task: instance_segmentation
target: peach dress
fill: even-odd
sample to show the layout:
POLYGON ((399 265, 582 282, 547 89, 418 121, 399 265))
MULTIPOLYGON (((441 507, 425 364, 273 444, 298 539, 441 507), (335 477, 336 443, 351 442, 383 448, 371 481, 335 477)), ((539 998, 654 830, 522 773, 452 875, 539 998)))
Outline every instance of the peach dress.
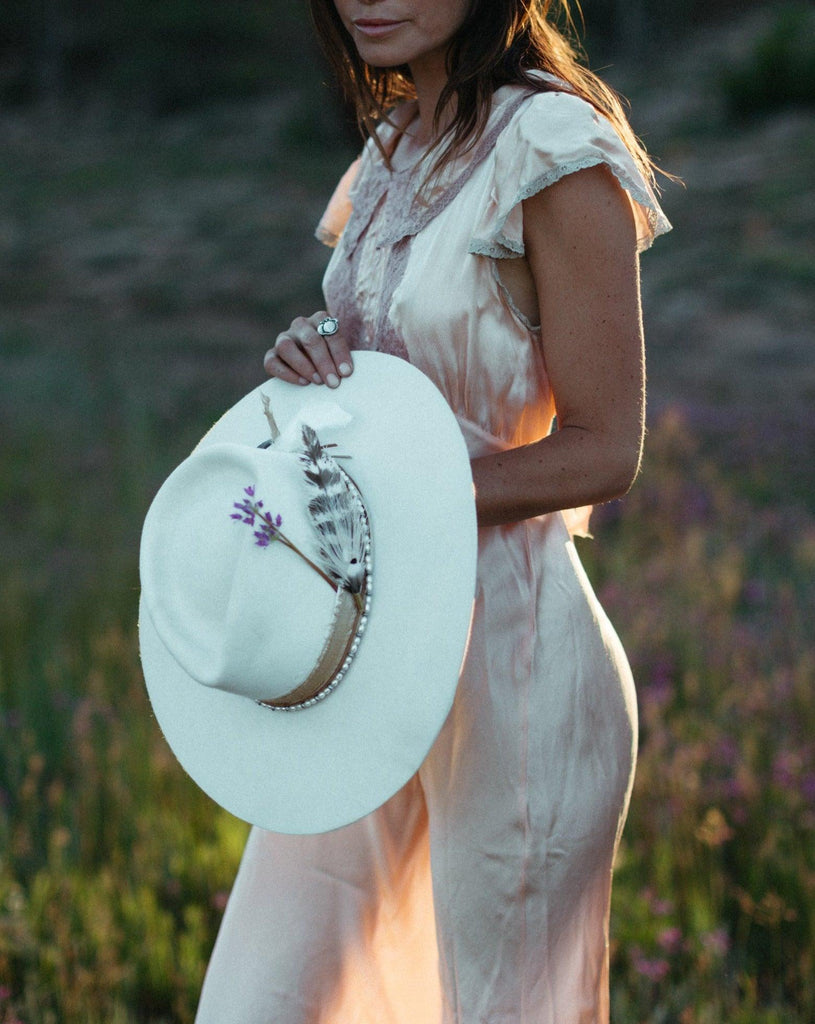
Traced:
MULTIPOLYGON (((479 570, 471 640, 452 712, 418 775, 377 812, 333 833, 299 838, 252 830, 208 970, 196 1024, 599 1024, 608 1020, 608 922, 613 860, 628 806, 636 753, 637 728, 634 686, 624 652, 579 563, 563 513, 479 531, 479 570)), ((510 85, 497 90, 487 129, 475 148, 448 168, 429 193, 418 194, 425 166, 411 158, 409 138, 397 127, 383 130, 382 139, 395 152, 391 170, 370 141, 339 187, 317 234, 336 247, 324 280, 326 306, 358 348, 379 348, 409 359, 435 382, 457 414, 473 456, 533 441, 548 432, 555 412, 537 328, 520 312, 501 278, 501 261, 523 257, 522 201, 573 171, 600 164, 608 166, 630 197, 641 249, 669 227, 651 191, 610 124, 582 100, 564 91, 537 93, 510 85)), ((396 125, 408 126, 416 111, 409 103, 396 114, 396 125)))

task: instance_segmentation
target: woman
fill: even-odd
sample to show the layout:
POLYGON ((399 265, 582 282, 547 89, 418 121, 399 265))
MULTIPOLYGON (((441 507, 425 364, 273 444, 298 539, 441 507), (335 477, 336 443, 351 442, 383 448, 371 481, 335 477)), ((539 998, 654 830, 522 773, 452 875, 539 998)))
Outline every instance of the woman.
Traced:
POLYGON ((470 645, 452 714, 418 775, 380 810, 349 827, 322 836, 286 837, 253 829, 211 962, 199 1011, 198 1024, 595 1024, 608 1019, 608 920, 612 865, 629 798, 636 746, 635 696, 626 658, 584 575, 560 512, 613 498, 627 491, 638 471, 643 435, 644 378, 637 253, 668 227, 651 190, 651 168, 611 93, 578 63, 553 20, 561 11, 547 0, 311 0, 317 30, 371 137, 329 206, 319 235, 336 246, 324 283, 327 310, 294 321, 265 357, 266 372, 289 382, 335 387, 353 371, 353 349, 376 347, 411 360, 437 384, 457 414, 470 449, 479 523, 479 577, 470 645))

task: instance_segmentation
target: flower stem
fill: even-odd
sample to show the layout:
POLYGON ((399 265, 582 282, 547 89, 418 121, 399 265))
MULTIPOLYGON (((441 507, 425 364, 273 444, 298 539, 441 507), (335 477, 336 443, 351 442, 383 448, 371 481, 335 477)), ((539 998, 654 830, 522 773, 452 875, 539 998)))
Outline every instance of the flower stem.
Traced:
POLYGON ((275 528, 274 537, 282 542, 288 548, 294 552, 327 582, 335 592, 339 589, 339 584, 334 581, 317 565, 310 559, 277 528, 275 528))

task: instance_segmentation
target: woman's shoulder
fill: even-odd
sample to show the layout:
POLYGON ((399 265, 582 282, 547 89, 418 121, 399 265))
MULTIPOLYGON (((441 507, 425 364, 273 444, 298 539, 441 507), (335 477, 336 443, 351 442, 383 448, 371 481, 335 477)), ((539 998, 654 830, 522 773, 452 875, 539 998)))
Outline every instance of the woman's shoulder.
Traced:
POLYGON ((533 76, 541 84, 538 90, 526 85, 510 85, 501 87, 496 93, 493 116, 500 117, 502 108, 512 107, 512 115, 506 122, 498 142, 506 148, 530 144, 541 149, 549 148, 554 151, 587 144, 599 136, 605 142, 614 142, 625 148, 624 143, 609 120, 586 99, 580 96, 566 83, 550 75, 539 72, 533 76))
POLYGON ((576 171, 606 165, 629 196, 637 224, 638 248, 646 248, 656 236, 669 228, 649 181, 610 120, 587 100, 576 94, 566 83, 541 75, 542 88, 538 91, 522 86, 506 86, 497 91, 492 116, 500 118, 502 108, 510 111, 495 142, 490 163, 491 183, 470 250, 489 255, 510 256, 523 254, 522 202, 576 171))
POLYGON ((492 134, 495 173, 499 176, 529 176, 556 179, 572 171, 601 162, 607 163, 630 179, 631 184, 644 185, 633 155, 609 118, 564 82, 538 71, 534 76, 539 88, 521 84, 504 85, 496 91, 488 125, 484 134, 492 134))

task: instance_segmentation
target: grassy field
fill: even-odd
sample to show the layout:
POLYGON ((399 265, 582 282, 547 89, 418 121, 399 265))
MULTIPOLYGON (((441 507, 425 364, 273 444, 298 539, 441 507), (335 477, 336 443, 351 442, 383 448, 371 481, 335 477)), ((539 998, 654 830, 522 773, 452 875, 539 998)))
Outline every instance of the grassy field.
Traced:
MULTIPOLYGON (((109 112, 56 117, 46 111, 2 115, 0 165, 0 767, 0 1024, 154 1024, 191 1021, 201 979, 247 829, 211 804, 178 769, 150 715, 138 664, 136 632, 138 530, 153 492, 216 416, 260 379, 260 355, 291 315, 317 307, 324 253, 307 232, 353 150, 310 93, 220 107, 159 122, 124 123, 109 112)), ((815 177, 815 154, 799 114, 728 129, 696 116, 692 89, 680 101, 636 82, 660 156, 689 180, 686 193, 672 188, 666 205, 679 230, 643 264, 652 353, 653 402, 644 475, 628 498, 596 512, 594 541, 580 545, 591 576, 630 653, 639 687, 642 728, 639 772, 614 894, 613 1007, 617 1024, 803 1024, 815 1018, 815 648, 811 633, 815 594, 815 423, 807 409, 812 377, 805 339, 813 262, 803 201, 815 177)))

